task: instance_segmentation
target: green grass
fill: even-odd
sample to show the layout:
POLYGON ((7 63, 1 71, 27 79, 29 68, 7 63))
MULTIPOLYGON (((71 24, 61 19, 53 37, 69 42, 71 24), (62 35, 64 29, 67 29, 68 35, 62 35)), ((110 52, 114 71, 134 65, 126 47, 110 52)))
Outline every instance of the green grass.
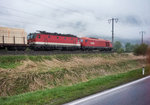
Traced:
POLYGON ((0 56, 0 68, 6 68, 4 69, 10 68, 14 68, 22 63, 19 63, 24 60, 26 60, 26 56, 0 56))
POLYGON ((36 62, 40 62, 44 60, 51 60, 52 58, 52 56, 29 56, 21 55, 23 56, 18 55, 20 56, 0 56, 0 68, 8 69, 9 68, 15 68, 20 65, 21 65, 21 62, 29 59, 30 60, 36 62))
POLYGON ((25 56, 32 61, 36 62, 40 62, 44 60, 52 60, 52 57, 50 56, 25 56))
MULTIPOLYGON (((89 81, 76 84, 72 86, 67 86, 59 87, 51 89, 42 90, 34 92, 27 93, 14 96, 6 97, 1 97, 0 100, 0 104, 3 105, 43 105, 47 104, 52 105, 59 105, 73 100, 87 96, 98 92, 103 91, 110 88, 126 83, 143 77, 142 74, 141 69, 137 69, 139 70, 134 70, 129 72, 113 75, 100 77, 89 81)), ((150 74, 149 73, 149 70, 146 70, 146 75, 150 74)))
POLYGON ((73 54, 61 54, 57 55, 53 55, 52 57, 58 60, 63 61, 69 61, 73 56, 73 54))
POLYGON ((42 55, 34 56, 20 55, 16 56, 18 55, 14 56, 0 56, 0 68, 8 69, 11 68, 15 68, 20 65, 21 65, 21 61, 27 60, 28 59, 35 62, 40 62, 44 60, 49 60, 56 59, 62 61, 68 61, 72 59, 72 57, 76 57, 87 58, 98 57, 102 57, 108 59, 110 59, 112 57, 114 58, 120 56, 118 55, 122 56, 129 56, 126 54, 117 54, 117 55, 115 54, 57 54, 59 55, 55 55, 43 56, 42 55))
POLYGON ((113 65, 114 66, 107 64, 100 65, 102 64, 93 65, 86 67, 88 66, 84 66, 74 67, 69 69, 64 67, 55 67, 43 69, 38 70, 38 72, 32 72, 32 71, 24 73, 25 74, 18 73, 17 75, 17 73, 12 77, 10 77, 11 73, 10 74, 2 73, 0 75, 1 79, 0 84, 6 83, 4 87, 3 85, 0 89, 5 91, 0 91, 1 92, 3 92, 0 95, 4 93, 6 95, 4 96, 9 96, 16 95, 32 91, 31 85, 34 84, 35 84, 36 90, 43 89, 44 89, 47 87, 55 87, 64 86, 72 84, 75 84, 87 80, 85 81, 89 80, 102 76, 107 75, 109 75, 102 72, 105 72, 110 74, 114 74, 122 72, 126 72, 132 69, 138 68, 137 67, 137 65, 141 63, 140 62, 132 60, 130 61, 123 61, 113 65), (36 84, 38 83, 34 80, 42 81, 43 84, 42 85, 36 84), (9 79, 10 81, 7 80, 9 79))
POLYGON ((38 55, 40 56, 28 56, 24 55, 20 56, 21 55, 17 56, 0 56, 0 68, 8 69, 11 68, 15 68, 20 65, 21 65, 21 61, 28 60, 28 59, 34 62, 40 62, 44 60, 49 60, 56 59, 62 61, 67 61, 71 59, 73 55, 69 54, 66 54, 62 55, 58 55, 44 56, 38 55))

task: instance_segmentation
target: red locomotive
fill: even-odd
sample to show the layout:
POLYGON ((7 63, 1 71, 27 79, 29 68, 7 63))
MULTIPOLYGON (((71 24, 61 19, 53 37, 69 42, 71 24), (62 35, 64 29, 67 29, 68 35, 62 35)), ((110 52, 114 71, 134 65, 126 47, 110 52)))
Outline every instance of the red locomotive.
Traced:
POLYGON ((80 49, 81 45, 80 40, 79 38, 73 35, 69 34, 62 34, 54 33, 50 33, 43 31, 39 31, 39 33, 32 33, 28 35, 28 44, 29 44, 31 49, 36 50, 53 50, 57 49, 66 50, 75 50, 80 49))
POLYGON ((105 40, 101 39, 91 38, 84 37, 80 38, 74 35, 68 34, 48 33, 50 32, 41 31, 34 33, 30 33, 26 39, 26 37, 27 33, 23 30, 25 29, 18 29, 14 28, 0 27, 0 49, 4 49, 16 51, 14 50, 21 50, 23 51, 27 49, 25 48, 29 48, 32 50, 94 50, 107 51, 111 51, 112 47, 112 45, 110 41, 105 40))
POLYGON ((91 38, 86 37, 82 37, 81 40, 81 44, 82 50, 94 50, 107 51, 111 51, 112 50, 112 46, 111 42, 103 39, 91 38))
POLYGON ((103 39, 89 38, 85 37, 79 38, 76 36, 69 34, 62 34, 54 33, 50 33, 43 31, 39 31, 39 33, 32 33, 28 35, 28 43, 30 47, 30 49, 37 50, 57 50, 55 49, 64 50, 95 50, 106 51, 110 51, 112 50, 112 46, 111 42, 103 39))

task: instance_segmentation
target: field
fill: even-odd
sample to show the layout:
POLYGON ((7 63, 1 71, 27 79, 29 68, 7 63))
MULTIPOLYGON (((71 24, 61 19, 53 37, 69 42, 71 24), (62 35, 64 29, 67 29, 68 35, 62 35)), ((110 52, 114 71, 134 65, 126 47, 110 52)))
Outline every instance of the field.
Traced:
MULTIPOLYGON (((55 105, 70 101, 74 99, 78 98, 104 90, 121 84, 130 81, 143 77, 141 74, 141 69, 146 63, 146 58, 142 56, 135 56, 131 54, 117 54, 70 54, 62 55, 40 56, 1 56, 0 59, 0 102, 11 105, 19 103, 24 102, 24 104, 41 104, 42 102, 46 103, 50 103, 55 105), (37 103, 31 103, 35 101, 37 103), (62 92, 62 94, 57 94, 62 92), (23 99, 18 97, 23 97, 23 99)), ((148 75, 150 71, 146 70, 146 75, 148 75)))

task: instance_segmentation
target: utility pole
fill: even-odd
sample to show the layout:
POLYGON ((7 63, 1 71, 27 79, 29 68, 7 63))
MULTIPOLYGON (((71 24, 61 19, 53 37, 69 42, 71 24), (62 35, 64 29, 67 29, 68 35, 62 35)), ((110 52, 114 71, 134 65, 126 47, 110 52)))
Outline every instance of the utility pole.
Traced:
POLYGON ((118 22, 118 18, 111 18, 113 19, 109 19, 108 22, 109 24, 112 23, 112 45, 114 45, 114 23, 117 23, 118 22))
POLYGON ((145 43, 144 42, 144 37, 143 39, 145 32, 146 31, 140 31, 139 33, 142 35, 141 40, 141 44, 145 43))

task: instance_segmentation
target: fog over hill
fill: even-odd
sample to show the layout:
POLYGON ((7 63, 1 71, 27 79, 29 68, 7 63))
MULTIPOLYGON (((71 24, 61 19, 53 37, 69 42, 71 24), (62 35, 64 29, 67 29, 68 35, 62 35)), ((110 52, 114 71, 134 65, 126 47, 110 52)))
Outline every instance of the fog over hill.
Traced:
MULTIPOLYGON (((127 38, 115 37, 115 41, 119 41, 124 45, 129 42, 129 43, 134 44, 141 44, 141 39, 139 38, 138 40, 137 38, 133 39, 127 38)), ((87 37, 102 38, 100 39, 110 40, 111 41, 112 40, 112 36, 111 35, 107 36, 109 35, 87 35, 87 37)), ((146 38, 148 39, 144 39, 144 43, 149 44, 150 46, 150 38, 146 38)))

